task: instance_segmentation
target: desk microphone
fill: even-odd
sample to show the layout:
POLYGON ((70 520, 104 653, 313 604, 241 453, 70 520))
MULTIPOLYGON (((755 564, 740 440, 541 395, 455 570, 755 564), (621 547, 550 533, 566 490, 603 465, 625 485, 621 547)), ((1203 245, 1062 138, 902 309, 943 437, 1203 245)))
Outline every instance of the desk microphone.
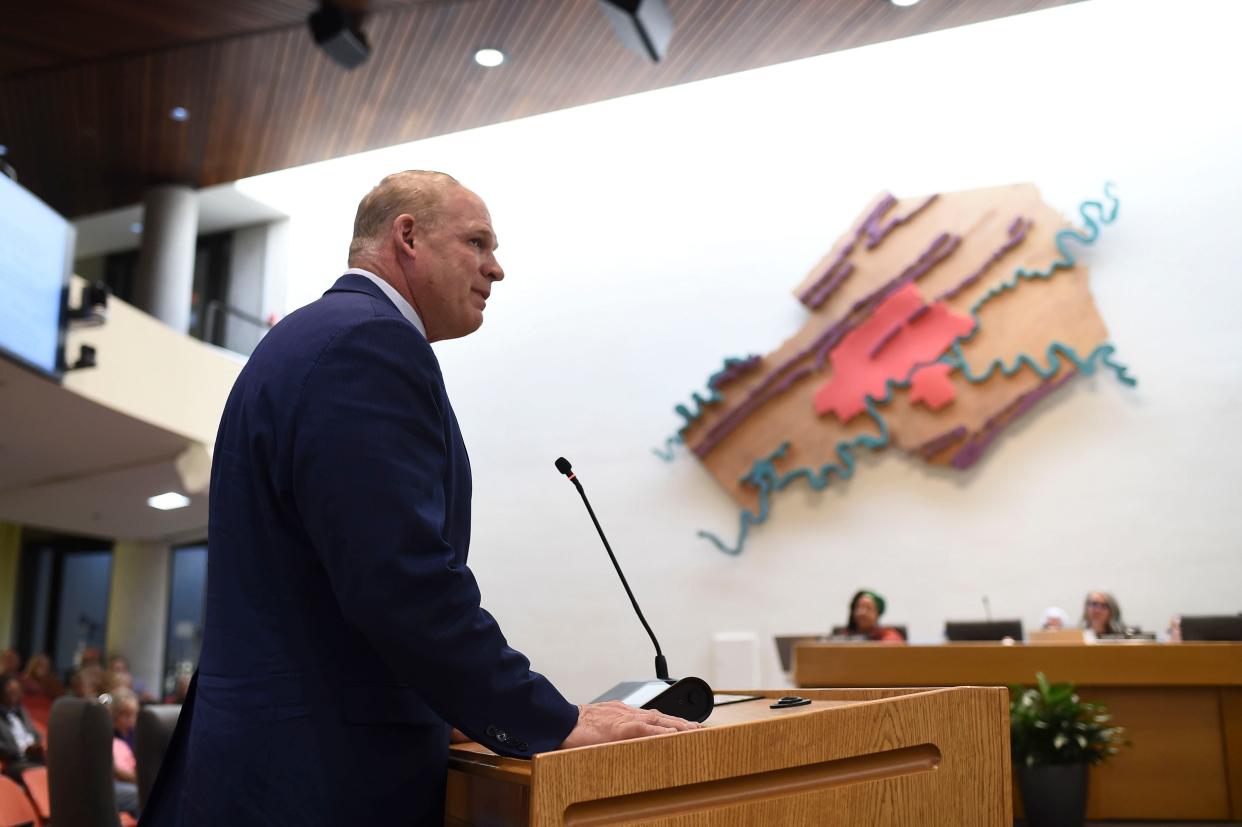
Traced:
POLYGON ((706 720, 715 705, 711 687, 702 679, 689 677, 674 681, 669 678, 667 663, 654 632, 645 618, 614 554, 581 484, 567 459, 560 457, 555 462, 556 469, 572 482, 579 493, 636 613, 652 642, 656 652, 655 659, 656 681, 622 682, 592 702, 618 700, 647 709, 656 709, 662 712, 698 722, 706 720))

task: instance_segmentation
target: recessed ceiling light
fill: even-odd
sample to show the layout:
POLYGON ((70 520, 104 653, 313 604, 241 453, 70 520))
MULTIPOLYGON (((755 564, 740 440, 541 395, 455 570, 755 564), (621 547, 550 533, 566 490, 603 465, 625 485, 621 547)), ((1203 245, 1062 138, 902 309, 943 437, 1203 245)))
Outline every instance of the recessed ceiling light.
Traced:
POLYGON ((505 59, 505 54, 498 49, 492 48, 481 48, 475 52, 474 57, 475 62, 481 66, 491 68, 501 65, 505 59))
POLYGON ((889 0, 894 5, 900 7, 909 7, 917 4, 920 0, 889 0))
POLYGON ((170 111, 169 116, 173 121, 182 122, 188 120, 190 113, 185 107, 179 106, 175 106, 170 111))
POLYGON ((168 492, 151 497, 147 501, 149 506, 159 510, 171 510, 189 506, 190 500, 182 494, 175 492, 168 492))
POLYGON ((130 225, 130 229, 131 233, 136 234, 141 234, 143 229, 143 224, 140 222, 135 222, 130 225))
POLYGON ((0 156, 3 156, 7 154, 7 146, 2 144, 0 144, 0 156))

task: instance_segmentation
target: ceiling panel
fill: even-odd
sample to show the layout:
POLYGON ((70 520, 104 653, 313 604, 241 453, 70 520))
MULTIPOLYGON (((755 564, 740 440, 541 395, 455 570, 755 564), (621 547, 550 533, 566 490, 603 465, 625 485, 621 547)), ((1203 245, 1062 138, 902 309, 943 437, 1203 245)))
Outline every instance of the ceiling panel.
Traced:
POLYGON ((147 507, 146 497, 172 490, 185 491, 175 460, 191 444, 182 437, 104 407, 0 356, 0 520, 90 536, 140 539, 206 532, 206 494, 191 495, 191 506, 166 513, 147 507))
POLYGON ((11 73, 0 81, 0 139, 23 183, 59 211, 74 217, 137 202, 146 184, 177 182, 203 187, 242 177, 511 119, 900 37, 1064 4, 1073 0, 926 0, 908 9, 882 0, 668 0, 677 25, 667 61, 654 65, 623 48, 594 0, 475 0, 374 4, 364 28, 374 48, 371 60, 351 73, 340 69, 315 47, 303 22, 310 4, 292 0, 189 2, 56 0, 38 8, 27 2, 20 38, 6 33, 0 41, 0 67, 11 73), (511 57, 501 68, 483 70, 470 59, 475 47, 499 46, 511 57), (120 22, 142 29, 114 53, 97 44, 120 22), (69 34, 62 18, 43 10, 69 7, 84 21, 69 34), (43 68, 34 68, 29 53, 44 48, 53 56, 43 68), (190 109, 190 120, 178 123, 167 116, 174 105, 190 109))

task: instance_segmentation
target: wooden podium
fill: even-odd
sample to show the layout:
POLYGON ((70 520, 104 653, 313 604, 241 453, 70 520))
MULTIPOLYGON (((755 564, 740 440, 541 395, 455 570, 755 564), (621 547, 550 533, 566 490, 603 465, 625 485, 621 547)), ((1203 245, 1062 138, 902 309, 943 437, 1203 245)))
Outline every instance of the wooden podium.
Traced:
POLYGON ((892 825, 1009 827, 1012 823, 1007 689, 958 686, 944 689, 796 690, 812 704, 774 711, 769 705, 788 691, 737 692, 765 698, 717 707, 702 730, 535 755, 530 761, 499 757, 477 744, 454 745, 450 752, 446 821, 447 825, 565 825, 574 827, 636 823, 647 825, 892 825))
POLYGON ((1106 704, 1115 721, 1125 727, 1132 744, 1106 763, 1089 771, 1088 819, 1242 820, 1242 644, 1117 642, 1091 645, 963 643, 938 645, 896 645, 857 643, 806 643, 795 647, 795 682, 801 686, 927 686, 1033 684, 1036 672, 1043 671, 1051 682, 1073 681, 1083 699, 1106 704))

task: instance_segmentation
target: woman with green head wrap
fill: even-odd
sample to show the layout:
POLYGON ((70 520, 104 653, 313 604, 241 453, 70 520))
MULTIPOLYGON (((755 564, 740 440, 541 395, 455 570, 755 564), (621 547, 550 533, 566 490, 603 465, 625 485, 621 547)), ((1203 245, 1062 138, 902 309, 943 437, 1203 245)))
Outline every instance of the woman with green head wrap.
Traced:
POLYGON ((849 635, 864 637, 870 640, 883 641, 904 642, 905 638, 899 630, 881 626, 879 620, 886 608, 886 602, 882 596, 872 590, 861 590, 855 593, 850 603, 849 620, 846 628, 849 635))

